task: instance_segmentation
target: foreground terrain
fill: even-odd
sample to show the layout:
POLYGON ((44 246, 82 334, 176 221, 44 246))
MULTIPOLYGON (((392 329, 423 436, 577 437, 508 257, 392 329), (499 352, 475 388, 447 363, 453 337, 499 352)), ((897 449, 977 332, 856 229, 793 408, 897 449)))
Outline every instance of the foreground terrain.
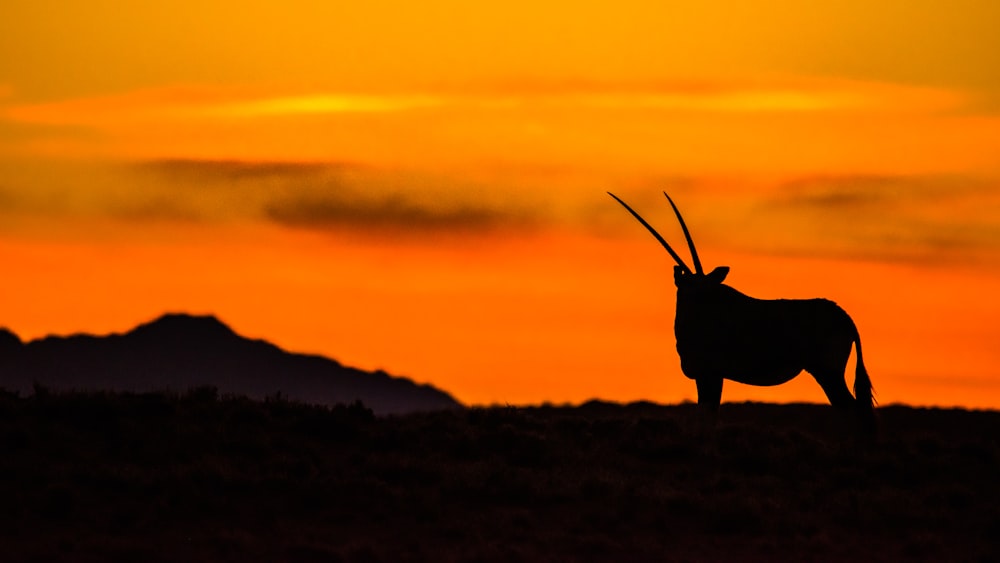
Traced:
POLYGON ((6 561, 435 561, 514 561, 909 560, 996 560, 1000 535, 1000 413, 889 407, 880 409, 881 435, 873 444, 854 438, 830 407, 815 405, 726 404, 721 423, 708 441, 702 439, 694 406, 588 404, 578 407, 486 408, 378 418, 362 405, 328 408, 221 396, 204 387, 182 394, 53 394, 39 388, 32 397, 0 394, 0 559, 6 561))

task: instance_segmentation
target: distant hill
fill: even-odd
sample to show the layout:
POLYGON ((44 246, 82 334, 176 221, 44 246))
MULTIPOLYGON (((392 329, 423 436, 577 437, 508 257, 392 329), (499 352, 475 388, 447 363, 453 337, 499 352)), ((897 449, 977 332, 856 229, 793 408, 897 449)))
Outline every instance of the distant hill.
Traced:
POLYGON ((331 405, 359 400, 378 414, 395 414, 462 407, 446 392, 380 371, 369 372, 345 366, 327 357, 289 353, 266 341, 243 338, 215 317, 169 314, 125 333, 104 336, 78 335, 63 337, 51 336, 25 343, 10 330, 0 329, 0 388, 28 393, 36 382, 54 390, 89 390, 148 391, 169 389, 180 391, 199 386, 216 386, 221 393, 232 393, 260 399, 279 392, 288 399, 310 403, 331 405))

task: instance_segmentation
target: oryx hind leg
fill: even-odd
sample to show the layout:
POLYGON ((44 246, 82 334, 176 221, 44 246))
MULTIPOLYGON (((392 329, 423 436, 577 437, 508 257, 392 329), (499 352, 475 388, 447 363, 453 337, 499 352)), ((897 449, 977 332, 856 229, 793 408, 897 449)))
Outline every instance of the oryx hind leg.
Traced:
POLYGON ((831 405, 841 410, 853 410, 856 402, 847 385, 845 374, 850 355, 852 344, 851 340, 834 339, 823 351, 813 357, 813 361, 806 364, 805 368, 821 386, 831 405))
POLYGON ((847 410, 853 409, 856 402, 854 397, 849 390, 843 375, 843 370, 839 373, 835 372, 823 372, 816 374, 812 374, 823 390, 831 404, 838 409, 847 410))
POLYGON ((855 435, 866 439, 874 435, 874 414, 870 406, 858 401, 852 394, 849 389, 842 372, 829 371, 814 374, 814 378, 819 382, 831 404, 833 405, 839 416, 843 418, 842 422, 853 428, 855 435))

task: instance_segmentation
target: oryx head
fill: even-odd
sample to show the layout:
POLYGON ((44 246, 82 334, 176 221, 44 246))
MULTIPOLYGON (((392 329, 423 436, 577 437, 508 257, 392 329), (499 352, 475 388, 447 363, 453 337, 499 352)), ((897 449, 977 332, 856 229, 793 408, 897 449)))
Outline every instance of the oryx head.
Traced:
POLYGON ((667 193, 663 192, 673 209, 683 231, 689 247, 695 269, 692 271, 659 233, 626 203, 612 193, 607 193, 628 210, 663 246, 675 261, 674 272, 674 281, 679 290, 687 290, 694 291, 723 283, 729 271, 729 266, 717 267, 708 273, 704 273, 694 242, 679 210, 667 193))

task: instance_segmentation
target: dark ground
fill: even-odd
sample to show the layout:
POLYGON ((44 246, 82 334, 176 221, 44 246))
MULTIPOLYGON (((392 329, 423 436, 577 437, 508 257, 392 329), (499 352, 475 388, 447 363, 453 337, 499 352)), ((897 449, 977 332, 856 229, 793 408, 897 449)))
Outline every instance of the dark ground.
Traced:
POLYGON ((494 408, 375 419, 363 406, 328 408, 220 397, 209 388, 180 395, 74 394, 0 395, 0 560, 7 561, 686 561, 995 561, 1000 555, 1000 413, 889 407, 880 409, 881 435, 873 445, 855 438, 831 407, 818 405, 731 404, 722 406, 721 422, 708 446, 699 437, 695 406, 588 404, 580 407, 494 408))

